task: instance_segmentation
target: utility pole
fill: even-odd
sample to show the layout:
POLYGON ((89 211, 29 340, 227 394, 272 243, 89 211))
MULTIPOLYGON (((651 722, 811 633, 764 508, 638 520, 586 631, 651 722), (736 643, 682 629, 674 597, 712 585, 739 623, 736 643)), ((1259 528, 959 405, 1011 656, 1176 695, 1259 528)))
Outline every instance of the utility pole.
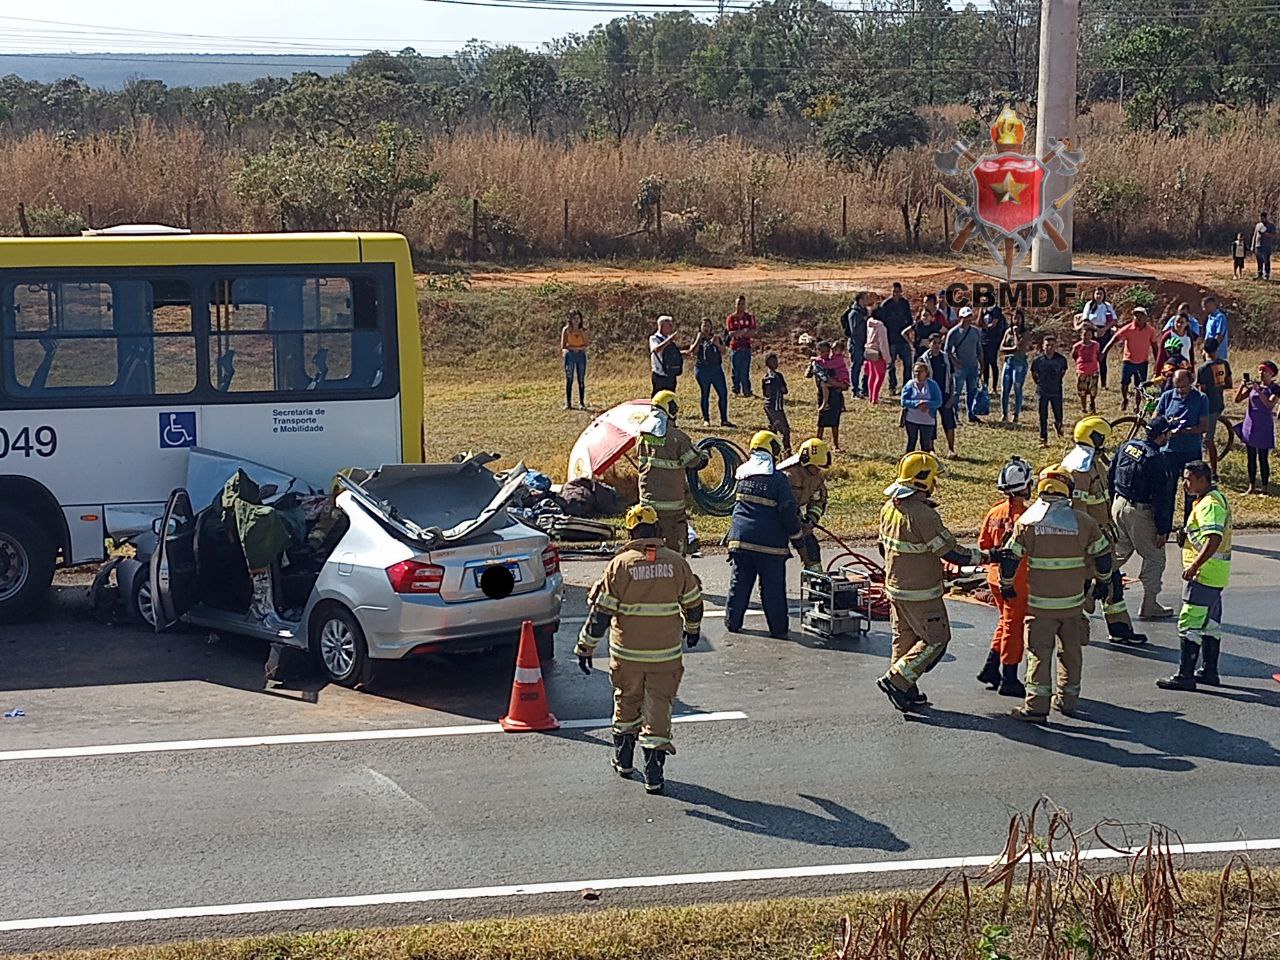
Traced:
MULTIPOLYGON (((1072 138, 1076 108, 1079 22, 1079 0, 1042 0, 1040 29, 1036 143, 1036 154, 1043 157, 1049 150, 1048 139, 1066 140, 1072 138)), ((1071 273, 1073 266, 1073 226, 1074 202, 1069 201, 1059 212, 1063 225, 1061 233, 1067 244, 1066 251, 1059 251, 1047 236, 1035 236, 1032 247, 1031 267, 1033 271, 1044 273, 1071 273)), ((1059 198, 1070 186, 1069 178, 1050 171, 1046 178, 1044 197, 1059 198)))

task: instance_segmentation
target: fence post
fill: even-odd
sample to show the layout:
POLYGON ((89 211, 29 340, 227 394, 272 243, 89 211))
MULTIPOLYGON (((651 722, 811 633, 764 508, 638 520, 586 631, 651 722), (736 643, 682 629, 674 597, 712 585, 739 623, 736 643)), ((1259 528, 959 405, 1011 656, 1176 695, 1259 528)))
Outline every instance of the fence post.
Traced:
POLYGON ((751 196, 749 206, 749 253, 754 256, 756 252, 756 198, 751 196))
POLYGON ((566 197, 563 202, 563 244, 567 252, 570 241, 570 200, 566 197))
POLYGON ((25 237, 30 237, 30 227, 26 216, 25 205, 22 201, 17 204, 17 212, 21 235, 25 237))
POLYGON ((847 195, 842 195, 841 234, 842 238, 847 237, 848 233, 848 218, 847 195))
POLYGON ((479 198, 473 197, 471 201, 471 228, 470 251, 469 259, 474 262, 478 256, 479 234, 479 198))

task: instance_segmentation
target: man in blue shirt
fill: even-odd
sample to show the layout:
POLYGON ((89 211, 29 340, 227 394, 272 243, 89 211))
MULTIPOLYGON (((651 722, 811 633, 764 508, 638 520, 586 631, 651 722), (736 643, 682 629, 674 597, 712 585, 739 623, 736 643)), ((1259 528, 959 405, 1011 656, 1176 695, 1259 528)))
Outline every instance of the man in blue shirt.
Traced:
POLYGON ((1228 361, 1228 323, 1226 315, 1217 302, 1216 297, 1209 295, 1204 298, 1202 303, 1206 318, 1204 329, 1205 339, 1214 338, 1218 340, 1217 360, 1228 361))
MULTIPOLYGON (((1173 376, 1173 389, 1163 393, 1158 402, 1155 415, 1168 421, 1171 428, 1164 450, 1169 475, 1180 477, 1186 464, 1201 460, 1203 453, 1203 440, 1208 431, 1209 419, 1208 399, 1196 390, 1190 370, 1180 369, 1173 376)), ((1193 502, 1187 496, 1184 500, 1184 523, 1193 502)), ((1176 498, 1176 493, 1171 491, 1170 496, 1176 498)))

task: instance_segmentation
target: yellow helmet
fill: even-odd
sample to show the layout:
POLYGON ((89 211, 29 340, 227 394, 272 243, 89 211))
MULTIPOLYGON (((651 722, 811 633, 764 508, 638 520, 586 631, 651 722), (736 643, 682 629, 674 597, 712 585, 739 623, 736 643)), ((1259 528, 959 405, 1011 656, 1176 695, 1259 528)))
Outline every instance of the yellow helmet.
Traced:
POLYGON ((821 469, 826 469, 830 467, 833 461, 831 446, 824 440, 815 438, 804 441, 799 448, 799 459, 802 464, 812 465, 821 469))
POLYGON ((937 457, 930 453, 918 451, 906 455, 899 461, 897 482, 927 493, 932 493, 941 464, 937 457))
POLYGON ((1082 418, 1075 424, 1073 435, 1075 441, 1080 444, 1085 444, 1100 449, 1106 444, 1113 432, 1113 428, 1110 422, 1099 416, 1093 415, 1082 418))
POLYGON ((1074 483, 1070 472, 1060 465, 1056 464, 1045 468, 1039 472, 1036 490, 1037 496, 1051 494, 1066 497, 1071 497, 1074 487, 1074 483))
POLYGON ((751 439, 749 446, 749 451, 765 450, 775 457, 781 455, 782 447, 780 438, 773 432, 766 430, 762 430, 755 433, 751 439))
POLYGON ((661 390, 652 397, 651 404, 654 407, 662 410, 672 417, 676 416, 678 412, 678 407, 676 395, 672 390, 661 390))
POLYGON ((638 504, 631 507, 624 516, 624 526, 629 531, 640 525, 655 525, 659 522, 656 510, 648 504, 638 504))

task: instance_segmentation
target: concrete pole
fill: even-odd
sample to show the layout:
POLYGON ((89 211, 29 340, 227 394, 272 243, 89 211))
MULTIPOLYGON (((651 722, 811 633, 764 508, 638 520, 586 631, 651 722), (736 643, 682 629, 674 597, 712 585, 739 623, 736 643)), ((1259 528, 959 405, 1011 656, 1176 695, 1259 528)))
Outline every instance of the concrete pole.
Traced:
MULTIPOLYGON (((1037 156, 1047 153, 1049 137, 1061 140, 1073 137, 1076 106, 1079 17, 1079 0, 1042 0, 1040 31, 1036 148, 1037 156)), ((1033 240, 1031 266, 1033 271, 1047 273, 1071 273, 1073 266, 1073 225, 1074 203, 1070 202, 1059 212, 1064 226, 1061 232, 1067 243, 1067 251, 1059 251, 1047 236, 1038 236, 1033 240)), ((1046 179, 1045 200, 1050 202, 1063 194, 1071 185, 1071 179, 1051 172, 1046 179)))

